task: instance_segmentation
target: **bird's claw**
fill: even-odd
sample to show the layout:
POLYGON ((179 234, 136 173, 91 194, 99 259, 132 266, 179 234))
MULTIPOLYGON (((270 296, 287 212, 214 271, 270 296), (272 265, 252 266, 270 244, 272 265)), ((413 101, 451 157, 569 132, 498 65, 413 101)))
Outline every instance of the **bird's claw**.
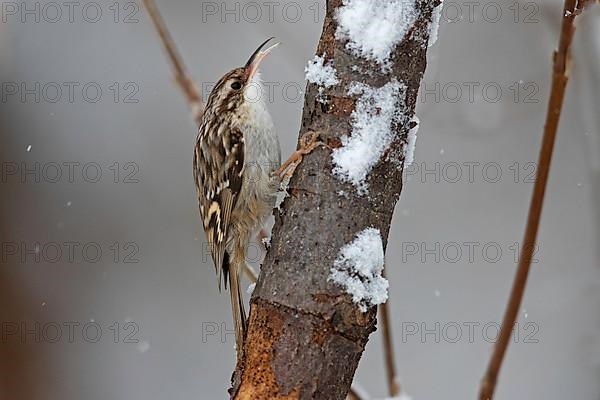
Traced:
POLYGON ((326 146, 326 144, 318 140, 319 134, 314 131, 307 131, 300 139, 300 148, 293 153, 273 174, 283 181, 291 177, 300 163, 301 163, 304 156, 312 152, 317 147, 322 145, 326 146))

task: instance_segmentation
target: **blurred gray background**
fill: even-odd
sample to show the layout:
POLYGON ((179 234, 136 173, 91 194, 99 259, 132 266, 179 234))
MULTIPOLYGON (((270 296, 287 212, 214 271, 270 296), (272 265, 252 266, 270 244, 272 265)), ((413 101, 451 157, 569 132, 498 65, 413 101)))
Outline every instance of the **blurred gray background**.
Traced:
MULTIPOLYGON (((184 99, 172 80, 171 71, 143 8, 133 1, 75 3, 2 2, 0 29, 1 235, 0 296, 0 398, 9 400, 224 399, 234 361, 232 325, 228 295, 218 293, 217 282, 201 229, 192 179, 192 150, 196 131, 184 99)), ((522 236, 543 124, 562 5, 555 2, 446 2, 437 44, 429 49, 428 66, 416 113, 421 121, 414 164, 405 171, 405 187, 396 210, 387 255, 396 357, 403 388, 416 400, 474 399, 506 302, 522 236)), ((600 400, 600 134, 600 7, 596 6, 579 19, 573 54, 574 62, 552 167, 536 259, 513 342, 501 375, 497 399, 600 400)), ((206 91, 225 71, 242 64, 263 39, 274 35, 283 43, 263 65, 263 79, 268 82, 270 107, 286 155, 294 149, 302 110, 305 64, 313 55, 321 30, 325 2, 206 2, 161 0, 157 2, 192 75, 206 91)), ((374 398, 386 397, 380 334, 373 334, 354 380, 374 398)))

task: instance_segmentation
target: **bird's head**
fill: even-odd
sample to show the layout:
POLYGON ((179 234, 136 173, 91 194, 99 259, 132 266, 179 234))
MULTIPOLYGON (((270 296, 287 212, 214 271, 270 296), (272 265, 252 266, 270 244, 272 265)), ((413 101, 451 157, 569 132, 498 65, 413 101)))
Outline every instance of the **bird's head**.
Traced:
POLYGON ((273 38, 271 37, 262 43, 254 52, 243 67, 239 67, 232 70, 226 74, 217 82, 210 95, 208 101, 208 107, 214 106, 218 108, 217 112, 225 112, 234 110, 246 101, 254 102, 260 100, 262 85, 261 87, 260 76, 258 69, 261 63, 266 57, 280 43, 276 43, 266 48, 265 47, 273 38))

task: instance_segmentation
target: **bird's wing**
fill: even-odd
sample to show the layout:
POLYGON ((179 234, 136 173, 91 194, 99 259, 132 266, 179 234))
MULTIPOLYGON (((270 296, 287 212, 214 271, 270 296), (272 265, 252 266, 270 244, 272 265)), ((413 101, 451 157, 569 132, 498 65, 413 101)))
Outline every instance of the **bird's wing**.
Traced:
MULTIPOLYGON (((194 152, 194 178, 199 199, 199 206, 205 232, 219 278, 219 290, 221 286, 222 275, 228 272, 223 266, 231 214, 241 190, 244 165, 244 138, 242 132, 236 129, 231 129, 224 124, 211 129, 203 124, 200 128, 194 152)), ((227 275, 223 280, 227 283, 227 275)))

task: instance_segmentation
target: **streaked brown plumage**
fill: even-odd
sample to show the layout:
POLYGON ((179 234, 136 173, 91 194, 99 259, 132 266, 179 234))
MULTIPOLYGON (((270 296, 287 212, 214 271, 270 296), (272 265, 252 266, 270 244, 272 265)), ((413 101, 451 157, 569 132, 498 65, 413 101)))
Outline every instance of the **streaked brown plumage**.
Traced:
POLYGON ((237 355, 241 355, 243 341, 246 329, 246 318, 240 282, 240 273, 246 265, 246 250, 253 233, 261 228, 265 218, 270 214, 274 205, 278 180, 272 175, 280 163, 279 143, 262 95, 250 97, 251 91, 262 89, 257 69, 261 61, 277 45, 261 50, 270 39, 262 44, 250 58, 244 67, 236 68, 226 74, 217 82, 210 95, 200 124, 194 152, 194 177, 204 229, 219 278, 219 290, 223 280, 226 290, 229 285, 236 336, 237 355))

